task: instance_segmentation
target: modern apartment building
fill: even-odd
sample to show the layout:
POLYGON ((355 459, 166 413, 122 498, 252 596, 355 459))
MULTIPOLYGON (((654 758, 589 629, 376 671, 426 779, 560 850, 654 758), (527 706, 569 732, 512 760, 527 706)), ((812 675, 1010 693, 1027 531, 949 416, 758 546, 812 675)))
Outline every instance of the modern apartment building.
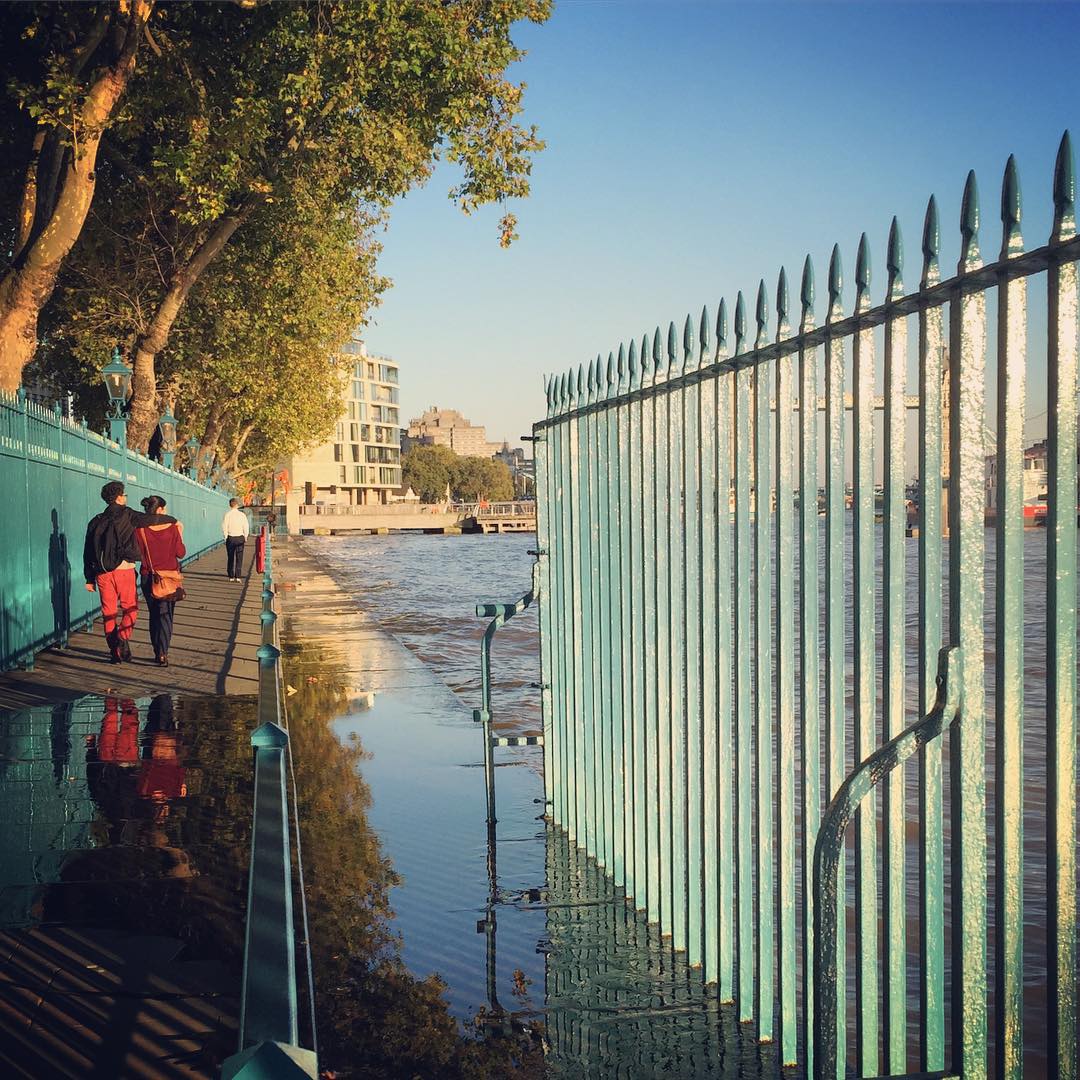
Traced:
POLYGON ((390 503, 390 494, 401 487, 398 364, 389 358, 368 354, 365 345, 356 336, 338 353, 338 361, 351 369, 342 400, 342 413, 330 440, 289 459, 283 466, 288 475, 290 505, 300 503, 311 505, 381 505, 390 503))

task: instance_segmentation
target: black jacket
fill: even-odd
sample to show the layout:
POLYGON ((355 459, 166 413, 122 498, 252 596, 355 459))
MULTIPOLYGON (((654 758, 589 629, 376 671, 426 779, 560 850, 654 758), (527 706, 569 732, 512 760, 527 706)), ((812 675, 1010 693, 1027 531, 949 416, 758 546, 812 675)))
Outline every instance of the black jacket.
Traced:
POLYGON ((112 571, 124 561, 138 562, 140 553, 135 535, 136 528, 175 523, 176 519, 165 515, 142 513, 113 502, 100 514, 96 516, 89 522, 84 545, 84 574, 87 584, 94 583, 98 575, 112 571))

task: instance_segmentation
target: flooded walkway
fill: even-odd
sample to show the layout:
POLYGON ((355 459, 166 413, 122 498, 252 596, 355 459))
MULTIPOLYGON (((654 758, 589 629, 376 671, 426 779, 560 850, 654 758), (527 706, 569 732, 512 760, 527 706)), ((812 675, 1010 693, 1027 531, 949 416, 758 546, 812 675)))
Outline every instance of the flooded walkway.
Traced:
MULTIPOLYGON (((285 669, 295 707, 313 693, 322 694, 320 707, 340 745, 353 750, 365 808, 363 822, 387 863, 386 898, 410 975, 440 989, 451 1015, 488 1051, 480 1075, 527 1077, 722 1077, 743 1080, 779 1075, 774 1047, 758 1045, 737 1023, 734 1014, 638 915, 597 868, 544 821, 542 762, 536 747, 497 751, 497 840, 489 847, 485 825, 481 733, 464 701, 356 605, 311 553, 320 547, 299 540, 275 551, 275 575, 282 581, 285 669)), ((321 968, 318 929, 312 931, 320 1028, 348 1011, 321 968)), ((320 1033, 324 1067, 335 1064, 326 1033, 320 1033)), ((432 1075, 414 1060, 399 1075, 432 1075)), ((318 870, 311 874, 310 898, 318 891, 318 870)), ((305 868, 312 864, 305 837, 305 868)), ((310 829, 316 818, 301 814, 310 829)))
POLYGON ((73 634, 67 649, 39 653, 33 670, 0 674, 0 944, 0 1074, 16 1077, 212 1077, 236 1045, 252 801, 250 733, 256 723, 256 682, 261 579, 251 573, 240 586, 225 580, 224 552, 213 552, 184 568, 188 598, 178 606, 169 668, 153 665, 144 605, 131 643, 134 663, 108 665, 101 633, 73 634))

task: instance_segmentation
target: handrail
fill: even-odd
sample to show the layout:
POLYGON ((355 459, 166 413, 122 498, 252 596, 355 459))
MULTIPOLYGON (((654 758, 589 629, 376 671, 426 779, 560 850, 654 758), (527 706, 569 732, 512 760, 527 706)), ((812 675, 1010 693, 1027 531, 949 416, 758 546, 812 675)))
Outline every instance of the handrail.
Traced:
POLYGON ((290 735, 282 723, 280 656, 277 639, 270 531, 264 528, 265 551, 261 615, 262 643, 257 651, 259 671, 258 726, 251 734, 254 762, 254 801, 238 1052, 222 1064, 222 1080, 315 1078, 318 1074, 316 1051, 299 1046, 298 1001, 295 962, 291 850, 286 777, 290 735))
POLYGON ((516 601, 509 603, 477 603, 476 616, 492 618, 483 635, 481 645, 481 685, 482 707, 473 711, 474 721, 483 723, 484 743, 484 763, 487 798, 487 823, 490 830, 496 824, 495 805, 493 751, 491 733, 491 681, 490 660, 491 642, 497 630, 509 620, 526 609, 538 598, 540 590, 539 561, 534 561, 532 571, 532 585, 529 591, 516 601))
POLYGON ((813 881, 814 887, 814 995, 820 1010, 814 1029, 814 1076, 819 1080, 837 1076, 837 1058, 842 1049, 838 1044, 839 997, 845 988, 838 986, 837 938, 839 889, 838 874, 846 830, 860 802, 896 768, 901 765, 924 745, 941 734, 958 717, 961 707, 961 679, 962 653, 958 646, 945 647, 939 652, 936 700, 930 712, 869 755, 844 781, 824 813, 815 844, 813 881))

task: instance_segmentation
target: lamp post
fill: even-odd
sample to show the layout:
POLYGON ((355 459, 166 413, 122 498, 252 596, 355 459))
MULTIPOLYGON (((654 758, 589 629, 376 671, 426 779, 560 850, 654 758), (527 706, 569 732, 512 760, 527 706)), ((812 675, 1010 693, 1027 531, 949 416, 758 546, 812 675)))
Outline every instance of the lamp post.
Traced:
POLYGON ((198 455, 200 448, 200 442, 196 437, 192 436, 185 445, 188 455, 187 470, 187 475, 192 479, 197 479, 198 471, 198 455))
POLYGON ((110 439, 125 447, 127 419, 124 410, 130 388, 132 377, 131 369, 122 361, 118 347, 114 347, 111 360, 100 369, 107 391, 111 408, 108 414, 110 439))
POLYGON ((161 443, 160 447, 162 463, 167 468, 172 469, 174 464, 174 458, 176 447, 176 419, 171 412, 171 408, 167 407, 165 411, 159 419, 158 426, 161 437, 161 443))

